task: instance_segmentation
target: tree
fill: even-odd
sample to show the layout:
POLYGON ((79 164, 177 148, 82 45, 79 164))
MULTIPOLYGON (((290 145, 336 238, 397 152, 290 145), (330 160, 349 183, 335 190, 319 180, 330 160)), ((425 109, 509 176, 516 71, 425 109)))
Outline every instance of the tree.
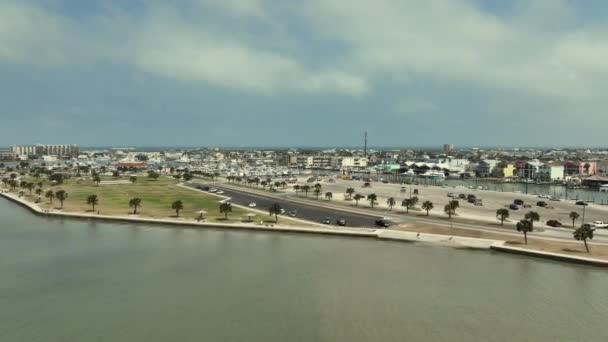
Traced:
POLYGON ((171 207, 176 213, 176 217, 179 217, 179 212, 184 208, 183 203, 181 200, 177 200, 173 202, 171 207))
POLYGON ((45 193, 45 197, 49 199, 51 205, 53 202, 53 198, 55 197, 55 193, 51 190, 49 190, 45 193))
POLYGON ((307 196, 307 195, 311 188, 309 185, 305 185, 301 187, 301 190, 304 191, 306 198, 307 196))
POLYGON ((364 198, 364 196, 360 194, 355 194, 353 198, 355 200, 356 204, 357 207, 358 205, 359 200, 360 200, 364 198))
POLYGON ((99 201, 98 196, 94 194, 87 196, 87 204, 91 205, 92 207, 92 211, 95 211, 95 206, 98 205, 99 201))
POLYGON ((587 243, 588 238, 589 240, 593 239, 594 235, 594 229, 589 225, 583 224, 580 228, 576 229, 573 233, 574 238, 579 241, 583 240, 587 253, 590 253, 587 243))
POLYGON ((574 229, 575 223, 575 222, 580 216, 577 212, 573 211, 569 213, 569 218, 572 219, 572 226, 574 229))
POLYGON ((355 189, 351 187, 352 188, 348 188, 346 189, 346 193, 348 196, 349 200, 351 200, 354 193, 355 193, 355 189))
POLYGON ((193 175, 189 172, 187 172, 183 174, 182 177, 185 181, 189 181, 193 179, 193 175))
POLYGON ((9 178, 2 178, 2 180, 1 180, 3 184, 4 187, 7 187, 9 182, 9 178))
POLYGON ((278 215, 280 215, 282 211, 281 205, 277 203, 273 203, 269 209, 269 215, 272 216, 274 215, 275 217, 275 222, 278 222, 278 215))
POLYGON ((95 175, 94 177, 93 175, 93 182, 96 183, 96 184, 98 187, 101 181, 101 177, 99 175, 95 175))
POLYGON ((153 180, 157 180, 160 176, 160 174, 158 172, 154 171, 149 171, 148 173, 148 177, 153 180))
POLYGON ((327 192, 325 193, 325 197, 328 201, 332 201, 330 200, 334 197, 333 196, 332 192, 327 192))
POLYGON ((412 202, 413 207, 414 206, 419 202, 419 198, 416 196, 415 196, 411 198, 412 202))
POLYGON ((299 189, 300 191, 300 185, 297 185, 297 184, 293 186, 294 191, 295 190, 297 196, 299 189))
POLYGON ((132 184, 135 184, 137 180, 137 176, 130 176, 129 179, 132 184))
POLYGON ((265 181, 261 181, 260 185, 261 184, 263 188, 264 190, 267 185, 268 184, 267 181, 263 180, 265 181))
POLYGON ((496 211, 496 217, 500 219, 501 223, 501 225, 504 225, 504 222, 509 216, 510 215, 509 210, 505 209, 506 208, 501 208, 496 211))
POLYGON ((406 198, 408 199, 404 199, 401 204, 402 207, 406 207, 406 213, 409 213, 409 209, 413 207, 414 206, 413 201, 412 199, 406 198))
POLYGON ((63 204, 66 199, 67 199, 68 195, 68 193, 64 190, 59 190, 55 193, 55 197, 59 200, 61 205, 60 208, 63 209, 63 204))
POLYGON ((225 216, 226 221, 228 218, 228 213, 232 211, 232 207, 230 202, 226 201, 225 202, 221 202, 219 206, 220 213, 223 213, 225 216))
POLYGON ((374 206, 377 200, 377 195, 373 193, 367 196, 367 200, 370 202, 371 208, 374 208, 374 206))
POLYGON ((533 222, 527 219, 525 219, 519 221, 516 226, 517 230, 518 231, 522 232, 524 235, 525 244, 527 244, 527 233, 533 231, 533 222))
POLYGON ((539 221, 540 219, 540 217, 538 213, 534 211, 531 211, 525 214, 525 219, 530 221, 533 226, 533 221, 539 221))
POLYGON ((315 195, 317 200, 318 200, 319 197, 322 191, 321 188, 319 188, 315 187, 314 191, 313 191, 315 195))
POLYGON ((452 215, 454 215, 456 211, 456 210, 459 206, 459 202, 457 200, 453 200, 448 203, 448 204, 444 206, 444 212, 448 214, 450 220, 452 217, 452 215))
POLYGON ((29 191, 30 196, 35 185, 34 183, 30 182, 26 184, 26 187, 29 191))
POLYGON ((427 200, 428 201, 423 202, 422 205, 422 209, 426 211, 428 217, 429 215, 429 211, 433 209, 434 207, 432 202, 427 200))
POLYGON ((129 202, 129 207, 130 207, 134 208, 133 213, 134 215, 137 214, 137 209, 140 205, 141 207, 141 199, 139 198, 131 198, 129 202))
POLYGON ((389 197, 386 202, 389 208, 389 210, 393 211, 392 210, 393 206, 397 203, 396 202, 394 198, 393 197, 389 197))
POLYGON ((37 188, 35 191, 36 195, 40 196, 42 193, 43 192, 41 188, 37 188))

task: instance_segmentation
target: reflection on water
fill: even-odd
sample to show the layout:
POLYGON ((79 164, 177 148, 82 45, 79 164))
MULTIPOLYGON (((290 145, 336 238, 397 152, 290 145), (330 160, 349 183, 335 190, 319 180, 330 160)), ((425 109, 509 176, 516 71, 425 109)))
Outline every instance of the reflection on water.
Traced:
POLYGON ((608 312, 608 277, 605 270, 496 253, 439 248, 375 240, 218 230, 167 229, 142 225, 64 220, 50 220, 34 216, 10 203, 0 199, 0 341, 379 341, 605 341, 608 333, 604 320, 608 312))

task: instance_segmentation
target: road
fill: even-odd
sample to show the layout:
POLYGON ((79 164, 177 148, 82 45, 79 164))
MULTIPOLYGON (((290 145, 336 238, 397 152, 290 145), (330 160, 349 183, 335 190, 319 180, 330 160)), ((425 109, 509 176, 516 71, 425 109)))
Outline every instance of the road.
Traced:
MULTIPOLYGON (((229 197, 231 202, 237 204, 244 206, 248 206, 252 202, 256 203, 255 209, 267 211, 272 204, 277 203, 287 212, 293 210, 297 210, 296 218, 302 219, 315 222, 321 222, 324 218, 329 217, 332 225, 336 225, 337 219, 344 219, 348 227, 374 227, 374 221, 382 216, 377 216, 353 213, 295 202, 288 199, 279 199, 274 196, 272 197, 261 194, 254 194, 249 192, 236 190, 222 186, 218 184, 211 185, 207 184, 209 186, 224 191, 224 196, 229 197)), ((203 183, 190 183, 186 185, 195 189, 198 185, 206 185, 203 183)))

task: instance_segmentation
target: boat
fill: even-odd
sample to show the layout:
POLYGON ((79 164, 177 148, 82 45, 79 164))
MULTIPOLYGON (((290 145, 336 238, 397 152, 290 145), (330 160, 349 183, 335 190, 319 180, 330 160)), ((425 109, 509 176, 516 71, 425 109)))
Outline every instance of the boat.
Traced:
POLYGON ((608 192, 608 184, 604 184, 600 186, 599 189, 600 192, 608 192))

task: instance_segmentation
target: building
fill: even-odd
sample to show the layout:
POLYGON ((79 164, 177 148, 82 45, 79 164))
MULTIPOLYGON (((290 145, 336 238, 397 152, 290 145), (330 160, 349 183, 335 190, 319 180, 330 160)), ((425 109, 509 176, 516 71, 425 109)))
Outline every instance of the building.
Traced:
POLYGON ((444 144, 443 147, 443 152, 446 153, 450 153, 454 151, 455 150, 455 146, 452 144, 444 144))
POLYGON ((367 158, 355 157, 344 157, 341 161, 341 169, 346 171, 351 170, 359 170, 367 168, 368 164, 368 160, 367 158))
POLYGON ((47 155, 64 156, 78 156, 80 153, 80 149, 78 145, 49 145, 38 144, 34 145, 17 145, 12 147, 12 152, 21 157, 26 156, 43 156, 47 155))
POLYGON ((531 160, 526 162, 522 164, 520 168, 518 168, 518 173, 519 177, 531 179, 534 179, 538 177, 539 170, 542 165, 543 165, 540 161, 536 159, 537 160, 531 160))
POLYGON ((0 150, 0 160, 15 160, 18 158, 17 154, 11 151, 5 150, 0 150))
POLYGON ((493 176, 499 178, 510 178, 514 177, 516 173, 516 169, 514 164, 509 164, 511 163, 504 164, 504 163, 496 167, 494 171, 493 176))
POLYGON ((564 165, 550 164, 545 164, 540 166, 537 175, 539 180, 548 181, 553 181, 560 180, 564 179, 564 165))
POLYGON ((493 174, 493 173, 499 162, 498 160, 483 160, 478 163, 476 168, 475 171, 477 177, 488 177, 493 174))

